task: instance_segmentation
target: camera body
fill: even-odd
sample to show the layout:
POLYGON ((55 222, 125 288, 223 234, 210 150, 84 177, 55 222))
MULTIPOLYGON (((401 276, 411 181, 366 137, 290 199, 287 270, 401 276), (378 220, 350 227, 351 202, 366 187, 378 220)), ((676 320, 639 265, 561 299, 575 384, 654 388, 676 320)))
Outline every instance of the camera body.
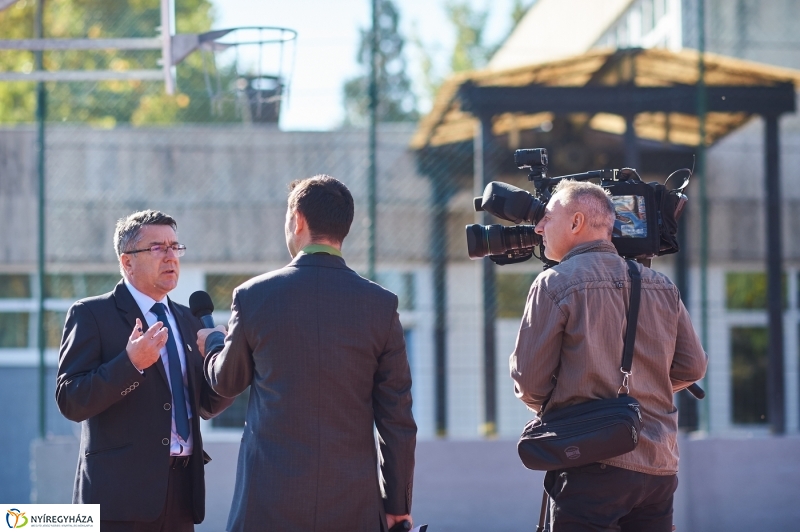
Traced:
POLYGON ((547 177, 548 158, 546 148, 516 150, 514 156, 518 168, 529 170, 528 179, 534 184, 535 194, 501 182, 492 182, 487 185, 482 196, 474 199, 475 211, 485 211, 499 218, 519 224, 509 227, 498 224, 486 226, 475 224, 466 226, 468 253, 473 260, 487 256, 499 265, 522 262, 536 255, 547 267, 557 264, 545 258, 541 237, 535 233, 535 226, 543 216, 554 187, 563 179, 581 180, 599 180, 599 185, 609 192, 616 212, 612 241, 621 256, 641 260, 677 252, 679 248, 677 238, 677 222, 688 199, 683 193, 693 172, 687 169, 682 169, 672 173, 663 184, 655 182, 644 183, 635 169, 599 170, 552 178, 547 177), (684 174, 682 182, 674 189, 667 189, 670 178, 684 174))

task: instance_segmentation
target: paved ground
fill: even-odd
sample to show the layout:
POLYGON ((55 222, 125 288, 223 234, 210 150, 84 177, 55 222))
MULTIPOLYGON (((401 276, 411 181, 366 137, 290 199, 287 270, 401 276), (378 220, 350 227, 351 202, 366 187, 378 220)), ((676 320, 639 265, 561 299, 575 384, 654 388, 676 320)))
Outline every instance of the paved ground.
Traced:
MULTIPOLYGON (((500 532, 534 530, 541 501, 542 473, 527 470, 522 466, 516 453, 516 441, 483 441, 467 442, 427 441, 418 443, 413 501, 413 516, 418 524, 429 523, 429 532, 462 532, 466 530, 500 532)), ((214 480, 207 485, 207 520, 197 528, 197 532, 219 532, 224 530, 233 491, 237 446, 229 443, 222 444, 206 443, 206 447, 214 460, 206 466, 206 478, 214 480)))
MULTIPOLYGON (((681 439, 680 483, 675 500, 675 523, 679 532, 748 532, 753 530, 773 532, 794 532, 800 529, 800 436, 756 437, 737 439, 681 439)), ((429 523, 429 532, 460 532, 467 531, 518 532, 534 530, 541 501, 542 473, 528 471, 522 467, 516 454, 515 441, 444 441, 418 442, 413 514, 418 523, 429 523)), ((51 503, 69 503, 79 442, 72 436, 33 442, 31 464, 32 502, 51 503)), ((205 447, 214 460, 206 466, 207 518, 196 532, 224 532, 232 496, 239 442, 206 442, 205 447)))

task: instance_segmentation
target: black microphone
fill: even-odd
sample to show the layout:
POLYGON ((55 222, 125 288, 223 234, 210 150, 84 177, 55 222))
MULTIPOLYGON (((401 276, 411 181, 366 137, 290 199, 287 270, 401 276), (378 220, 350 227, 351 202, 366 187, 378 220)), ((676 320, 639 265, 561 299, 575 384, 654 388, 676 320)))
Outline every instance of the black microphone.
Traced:
POLYGON ((209 294, 204 291, 196 291, 189 297, 189 304, 192 314, 201 321, 204 328, 214 328, 215 326, 214 321, 211 315, 214 310, 214 305, 209 294))

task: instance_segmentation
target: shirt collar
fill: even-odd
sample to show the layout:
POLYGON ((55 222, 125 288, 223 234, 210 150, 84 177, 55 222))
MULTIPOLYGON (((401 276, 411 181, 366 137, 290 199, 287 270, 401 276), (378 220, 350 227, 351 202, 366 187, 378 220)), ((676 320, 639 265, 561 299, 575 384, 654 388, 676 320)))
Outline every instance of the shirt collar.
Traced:
MULTIPOLYGON (((127 279, 123 278, 125 284, 141 311, 143 316, 150 312, 153 306, 157 301, 148 296, 137 289, 127 279)), ((168 299, 166 296, 159 301, 166 307, 168 313, 170 313, 168 299)))
POLYGON ((561 261, 562 263, 570 258, 583 253, 590 252, 606 252, 617 253, 615 246, 610 241, 604 240, 596 240, 577 245, 565 255, 561 261))
POLYGON ((325 253, 343 258, 343 255, 340 250, 339 250, 334 247, 324 244, 309 244, 302 249, 300 253, 310 254, 321 253, 325 253))

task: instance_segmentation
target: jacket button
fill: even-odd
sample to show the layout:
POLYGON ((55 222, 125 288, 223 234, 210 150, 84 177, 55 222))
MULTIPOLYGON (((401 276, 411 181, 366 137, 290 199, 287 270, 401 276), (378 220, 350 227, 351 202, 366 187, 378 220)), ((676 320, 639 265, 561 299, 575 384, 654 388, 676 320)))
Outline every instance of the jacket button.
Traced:
POLYGON ((171 409, 171 404, 169 403, 165 403, 164 406, 164 410, 168 410, 167 411, 171 409))
POLYGON ((165 446, 170 444, 170 440, 167 438, 163 438, 162 440, 162 444, 165 445, 165 446))

